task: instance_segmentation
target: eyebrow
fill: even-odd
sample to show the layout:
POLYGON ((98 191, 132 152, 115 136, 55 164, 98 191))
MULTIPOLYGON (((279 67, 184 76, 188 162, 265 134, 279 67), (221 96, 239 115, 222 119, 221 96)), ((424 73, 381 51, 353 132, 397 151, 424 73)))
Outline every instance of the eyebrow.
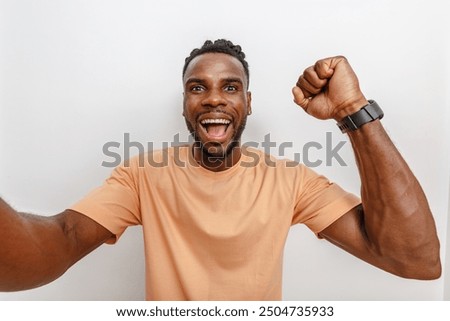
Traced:
MULTIPOLYGON (((239 78, 231 77, 226 78, 222 79, 223 82, 228 83, 238 83, 242 85, 244 84, 242 80, 239 78)), ((193 83, 198 83, 202 84, 205 83, 205 80, 200 78, 190 78, 186 80, 185 84, 187 85, 193 83)))
POLYGON ((199 78, 190 78, 186 80, 185 84, 187 85, 191 83, 204 83, 205 81, 199 78))
POLYGON ((243 81, 239 78, 238 78, 228 77, 230 78, 226 78, 223 80, 227 83, 238 83, 242 85, 243 85, 243 81))

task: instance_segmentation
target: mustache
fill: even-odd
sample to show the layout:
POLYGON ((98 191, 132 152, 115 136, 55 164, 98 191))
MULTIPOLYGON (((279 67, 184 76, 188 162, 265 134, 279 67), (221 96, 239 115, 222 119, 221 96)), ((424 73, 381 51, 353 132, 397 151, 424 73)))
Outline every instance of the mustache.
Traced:
POLYGON ((233 115, 229 112, 223 109, 219 108, 215 109, 211 109, 207 111, 200 113, 197 117, 196 121, 198 121, 199 118, 206 114, 213 114, 215 113, 220 114, 224 114, 228 116, 233 119, 234 119, 234 115, 233 115))

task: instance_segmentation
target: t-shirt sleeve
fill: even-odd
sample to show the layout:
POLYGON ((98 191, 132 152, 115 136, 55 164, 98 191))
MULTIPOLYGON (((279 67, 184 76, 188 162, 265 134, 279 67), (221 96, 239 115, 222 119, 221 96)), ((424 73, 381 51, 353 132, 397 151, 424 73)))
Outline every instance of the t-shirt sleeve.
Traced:
POLYGON ((298 194, 294 211, 293 224, 303 223, 315 233, 317 234, 323 230, 334 222, 347 212, 361 203, 361 199, 353 194, 347 192, 335 183, 331 182, 325 177, 302 165, 301 171, 302 177, 300 189, 298 194))
POLYGON ((82 199, 71 207, 71 209, 89 217, 113 233, 115 236, 106 242, 110 244, 115 243, 125 230, 129 226, 137 225, 141 224, 139 195, 138 191, 136 175, 133 170, 132 161, 126 166, 122 165, 114 169, 110 177, 105 181, 103 185, 95 189, 82 199))

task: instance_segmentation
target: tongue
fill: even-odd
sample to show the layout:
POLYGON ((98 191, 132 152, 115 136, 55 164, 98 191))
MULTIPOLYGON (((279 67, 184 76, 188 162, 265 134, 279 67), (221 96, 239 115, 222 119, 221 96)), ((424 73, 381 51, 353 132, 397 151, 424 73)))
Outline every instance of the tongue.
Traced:
POLYGON ((206 127, 207 131, 209 135, 219 137, 219 136, 223 136, 225 133, 227 126, 222 124, 211 124, 206 127))

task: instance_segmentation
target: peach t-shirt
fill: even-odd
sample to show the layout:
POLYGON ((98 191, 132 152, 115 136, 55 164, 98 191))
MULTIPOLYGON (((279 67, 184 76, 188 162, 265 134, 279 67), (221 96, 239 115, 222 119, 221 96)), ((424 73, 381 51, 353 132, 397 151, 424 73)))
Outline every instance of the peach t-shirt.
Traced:
POLYGON ((280 300, 282 295, 282 262, 284 245, 290 226, 297 223, 304 223, 315 233, 320 232, 348 211, 360 203, 359 198, 344 191, 338 186, 303 165, 284 160, 277 160, 255 149, 244 149, 239 162, 233 167, 223 172, 212 172, 198 165, 193 159, 190 146, 181 146, 136 156, 115 169, 102 186, 96 189, 71 208, 90 217, 109 230, 116 236, 107 243, 114 243, 129 225, 143 225, 146 262, 146 299, 151 300, 280 300))

